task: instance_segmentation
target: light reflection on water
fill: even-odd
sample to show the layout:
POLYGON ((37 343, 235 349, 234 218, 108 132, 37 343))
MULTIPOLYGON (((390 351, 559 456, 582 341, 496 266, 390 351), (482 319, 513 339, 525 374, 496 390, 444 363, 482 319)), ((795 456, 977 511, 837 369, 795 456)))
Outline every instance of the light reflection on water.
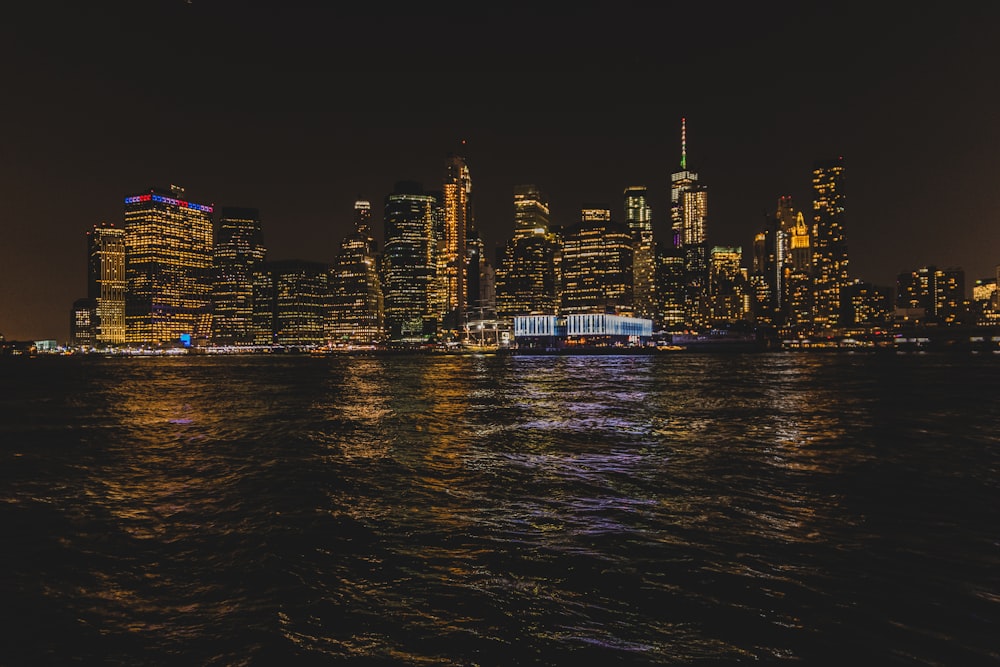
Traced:
POLYGON ((644 664, 784 662, 827 664, 865 655, 881 662, 974 663, 993 659, 998 611, 995 538, 998 458, 994 437, 1000 410, 980 400, 999 385, 993 359, 888 358, 779 354, 641 357, 306 357, 52 360, 3 368, 12 380, 2 394, 0 523, 8 542, 22 547, 2 558, 8 607, 2 625, 21 638, 12 662, 95 660, 113 664, 312 662, 338 658, 377 664, 575 664, 582 660, 644 664))

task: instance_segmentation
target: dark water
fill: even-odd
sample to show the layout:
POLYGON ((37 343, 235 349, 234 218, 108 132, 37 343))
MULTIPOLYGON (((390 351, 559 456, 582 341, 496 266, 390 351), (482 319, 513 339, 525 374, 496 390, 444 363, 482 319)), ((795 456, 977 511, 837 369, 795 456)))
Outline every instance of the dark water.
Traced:
POLYGON ((166 359, 41 358, 0 363, 0 664, 221 665, 321 664, 482 665, 643 664, 854 664, 976 665, 1000 663, 1000 359, 989 357, 893 357, 768 354, 723 356, 597 357, 178 358, 166 359))

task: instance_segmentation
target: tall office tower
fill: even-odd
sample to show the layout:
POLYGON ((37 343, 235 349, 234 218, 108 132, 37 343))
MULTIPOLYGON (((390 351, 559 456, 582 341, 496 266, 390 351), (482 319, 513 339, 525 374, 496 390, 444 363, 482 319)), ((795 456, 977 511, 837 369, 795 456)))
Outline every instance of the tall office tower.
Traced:
POLYGON ((507 244, 503 259, 496 273, 496 300, 498 318, 511 319, 516 316, 536 314, 557 314, 559 305, 559 262, 561 245, 557 236, 553 234, 539 233, 533 236, 512 240, 507 244))
POLYGON ((812 266, 812 252, 810 231, 801 212, 796 212, 794 227, 791 230, 789 238, 790 264, 792 270, 811 274, 812 266))
POLYGON ((562 298, 561 309, 563 313, 610 313, 633 314, 633 253, 631 237, 623 224, 612 223, 610 209, 602 207, 588 207, 581 210, 581 222, 567 230, 563 243, 562 262, 562 298))
POLYGON ((843 160, 839 159, 818 162, 814 165, 812 182, 813 190, 813 272, 815 299, 814 305, 817 325, 821 327, 831 327, 838 324, 841 305, 840 293, 848 285, 848 256, 844 222, 846 203, 844 183, 845 179, 843 160))
POLYGON ((262 228, 258 209, 228 207, 221 209, 216 242, 213 255, 214 281, 212 288, 213 315, 212 320, 212 340, 218 345, 252 345, 255 340, 253 328, 254 297, 253 280, 254 272, 265 259, 266 250, 263 244, 262 228))
POLYGON ((513 239, 517 240, 547 233, 549 226, 549 206, 539 189, 533 184, 514 185, 514 230, 513 239))
POLYGON ((480 295, 479 300, 481 312, 484 319, 496 319, 497 315, 496 284, 496 270, 492 262, 486 257, 485 252, 480 264, 480 295))
POLYGON ((671 217, 673 241, 674 247, 681 247, 684 243, 684 228, 685 222, 683 193, 694 187, 698 180, 698 173, 687 170, 686 145, 686 119, 682 117, 681 140, 681 149, 680 170, 671 174, 671 217))
MULTIPOLYGON (((295 347, 306 347, 322 345, 327 342, 326 329, 329 313, 329 266, 319 262, 296 260, 285 260, 263 263, 258 273, 268 275, 266 280, 259 274, 255 279, 261 288, 270 286, 270 294, 261 299, 270 303, 272 338, 275 345, 295 347)), ((263 306, 259 311, 262 319, 267 310, 263 306)))
POLYGON ((672 243, 662 244, 658 243, 656 253, 656 272, 655 277, 657 300, 657 316, 653 319, 657 327, 673 328, 684 324, 686 310, 685 304, 686 282, 683 253, 680 249, 673 247, 672 243))
POLYGON ((472 223, 471 182, 468 167, 463 157, 451 153, 446 161, 446 172, 442 190, 444 214, 444 251, 439 263, 440 269, 444 274, 444 306, 441 316, 447 328, 459 328, 466 320, 468 267, 467 262, 467 248, 468 232, 472 223))
POLYGON ((103 222, 87 232, 88 246, 88 296, 95 304, 94 320, 92 324, 94 332, 94 343, 100 345, 121 345, 125 343, 125 295, 126 289, 125 266, 125 230, 103 222))
POLYGON ((257 265, 252 274, 253 299, 252 304, 252 339, 254 345, 269 346, 274 344, 275 338, 274 314, 275 310, 274 297, 274 283, 273 276, 266 262, 257 265))
POLYGON ((559 259, 561 247, 560 237, 550 231, 549 207, 538 187, 530 185, 516 185, 513 192, 514 236, 506 245, 499 259, 496 271, 496 299, 497 317, 504 319, 533 314, 557 314, 559 303, 559 259))
POLYGON ((481 278, 483 255, 485 248, 484 244, 477 231, 471 225, 467 233, 465 273, 466 271, 466 296, 465 300, 467 313, 466 319, 484 319, 481 299, 481 278))
POLYGON ((774 229, 773 249, 774 255, 774 279, 773 283, 776 308, 782 309, 786 291, 784 276, 791 261, 791 250, 790 246, 792 233, 795 223, 795 210, 792 198, 788 195, 779 197, 773 225, 774 229))
POLYGON ((777 302, 776 294, 778 281, 778 272, 774 270, 777 259, 776 248, 780 231, 772 224, 774 220, 769 216, 765 216, 765 228, 754 236, 752 265, 749 278, 749 286, 751 297, 751 307, 754 321, 759 324, 772 324, 776 322, 777 302))
POLYGON ((433 194, 425 193, 419 184, 410 182, 398 182, 393 192, 384 199, 384 244, 382 265, 385 323, 391 340, 417 337, 432 333, 437 320, 438 311, 434 302, 437 284, 437 272, 435 222, 437 199, 433 194))
POLYGON ((710 253, 709 290, 709 321, 714 324, 738 322, 744 320, 750 308, 745 276, 741 267, 742 261, 742 247, 725 247, 715 246, 710 253))
POLYGON ((653 319, 656 314, 655 271, 655 256, 651 210, 648 204, 647 188, 643 186, 630 186, 624 190, 624 199, 626 224, 633 242, 633 266, 634 310, 638 317, 653 319))
POLYGON ((383 298, 379 276, 376 242, 372 236, 370 224, 371 214, 371 202, 360 200, 355 202, 354 232, 344 238, 330 273, 331 302, 329 336, 336 343, 374 344, 384 338, 383 298))
POLYGON ((787 299, 783 308, 785 326, 783 330, 787 333, 810 333, 813 327, 814 299, 811 276, 807 272, 794 271, 786 275, 786 291, 787 299))
POLYGON ((212 206, 187 201, 183 187, 172 186, 169 190, 155 188, 125 198, 126 343, 133 345, 172 345, 184 340, 205 341, 211 333, 212 206))

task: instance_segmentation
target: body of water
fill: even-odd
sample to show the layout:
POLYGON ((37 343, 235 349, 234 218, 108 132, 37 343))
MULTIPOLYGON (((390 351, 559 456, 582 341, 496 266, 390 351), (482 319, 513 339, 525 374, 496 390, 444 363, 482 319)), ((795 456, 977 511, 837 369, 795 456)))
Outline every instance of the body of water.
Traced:
POLYGON ((627 356, 500 356, 49 358, 3 360, 0 371, 0 664, 271 665, 852 664, 978 665, 1000 662, 1000 358, 777 353, 769 354, 627 356))

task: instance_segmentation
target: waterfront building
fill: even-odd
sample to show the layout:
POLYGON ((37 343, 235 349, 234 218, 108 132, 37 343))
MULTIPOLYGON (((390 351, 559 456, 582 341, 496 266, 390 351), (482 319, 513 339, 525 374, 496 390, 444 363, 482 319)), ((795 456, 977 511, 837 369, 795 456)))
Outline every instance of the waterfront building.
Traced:
POLYGON ((648 203, 648 194, 646 186, 631 186, 624 189, 625 223, 633 242, 633 299, 634 311, 638 316, 652 319, 656 314, 655 269, 656 260, 654 244, 651 209, 648 203))
POLYGON ((180 345, 184 341, 205 342, 211 334, 212 234, 212 206, 188 201, 183 188, 172 186, 168 189, 153 188, 125 198, 125 274, 126 278, 125 329, 126 344, 133 345, 169 346, 180 345))
POLYGON ((541 315, 519 316, 514 318, 514 338, 519 349, 556 349, 620 347, 645 345, 652 339, 652 320, 605 313, 578 313, 563 315, 541 315))
POLYGON ((438 248, 436 232, 437 210, 437 198, 431 193, 425 193, 419 183, 399 182, 392 193, 384 199, 384 247, 382 261, 385 324, 391 340, 420 337, 433 334, 439 310, 433 299, 439 290, 436 252, 438 248))
POLYGON ((972 305, 975 316, 975 322, 982 325, 989 324, 994 324, 1000 321, 1000 314, 996 308, 997 282, 995 278, 982 278, 975 281, 972 291, 972 305))
POLYGON ((605 207, 593 206, 582 209, 580 222, 566 231, 563 242, 561 267, 562 277, 561 311, 565 313, 602 312, 633 313, 633 250, 631 237, 624 225, 612 222, 610 210, 605 207))
POLYGON ((925 319, 943 324, 953 324, 961 322, 966 311, 964 297, 964 271, 960 268, 939 269, 934 266, 928 266, 901 273, 897 276, 896 295, 896 308, 907 313, 908 317, 918 316, 922 310, 925 319))
POLYGON ((456 329, 465 322, 468 301, 468 234, 473 221, 471 196, 472 192, 470 173, 464 158, 451 153, 446 162, 446 172, 442 190, 443 218, 443 251, 438 259, 438 272, 442 277, 443 307, 439 315, 446 328, 456 329))
POLYGON ((328 336, 334 343, 355 344, 374 344, 382 341, 384 337, 384 307, 378 267, 377 246, 371 232, 371 203, 364 200, 357 200, 354 206, 354 231, 344 238, 330 273, 330 318, 328 336))
POLYGON ((254 297, 253 274, 265 259, 266 251, 264 246, 259 210, 252 208, 226 207, 221 209, 213 258, 214 282, 212 286, 213 315, 212 320, 212 339, 215 344, 240 346, 254 344, 256 338, 253 325, 254 297))
POLYGON ((98 332, 96 324, 97 312, 97 303, 95 299, 89 298, 83 298, 75 300, 71 310, 70 327, 70 345, 76 347, 93 347, 97 342, 97 336, 98 332))
POLYGON ((760 324, 773 324, 776 320, 779 300, 777 294, 780 283, 780 273, 775 267, 778 261, 781 236, 780 226, 775 225, 777 217, 764 216, 764 227, 754 235, 752 263, 747 286, 751 300, 751 312, 754 321, 760 324))
POLYGON ((264 263, 263 270, 269 277, 272 320, 272 340, 275 345, 290 347, 310 347, 324 345, 327 341, 326 332, 330 306, 329 277, 329 266, 324 263, 298 260, 284 260, 264 263))
POLYGON ((814 306, 811 274, 804 271, 793 270, 785 274, 786 290, 787 297, 784 308, 784 318, 785 330, 808 334, 814 330, 814 306))
POLYGON ((862 326, 884 325, 889 322, 891 311, 891 296, 887 290, 856 278, 845 289, 842 301, 844 305, 842 321, 844 325, 855 325, 862 326))
POLYGON ((112 346, 125 344, 125 303, 126 287, 125 264, 125 229, 103 222, 87 232, 88 250, 88 298, 94 303, 94 314, 91 324, 93 331, 93 345, 112 346))
POLYGON ((833 327, 839 323, 841 308, 841 294, 848 283, 848 256, 844 218, 846 209, 845 180, 845 171, 842 157, 837 159, 817 162, 814 166, 812 180, 813 198, 812 263, 813 267, 815 322, 821 328, 833 327))

